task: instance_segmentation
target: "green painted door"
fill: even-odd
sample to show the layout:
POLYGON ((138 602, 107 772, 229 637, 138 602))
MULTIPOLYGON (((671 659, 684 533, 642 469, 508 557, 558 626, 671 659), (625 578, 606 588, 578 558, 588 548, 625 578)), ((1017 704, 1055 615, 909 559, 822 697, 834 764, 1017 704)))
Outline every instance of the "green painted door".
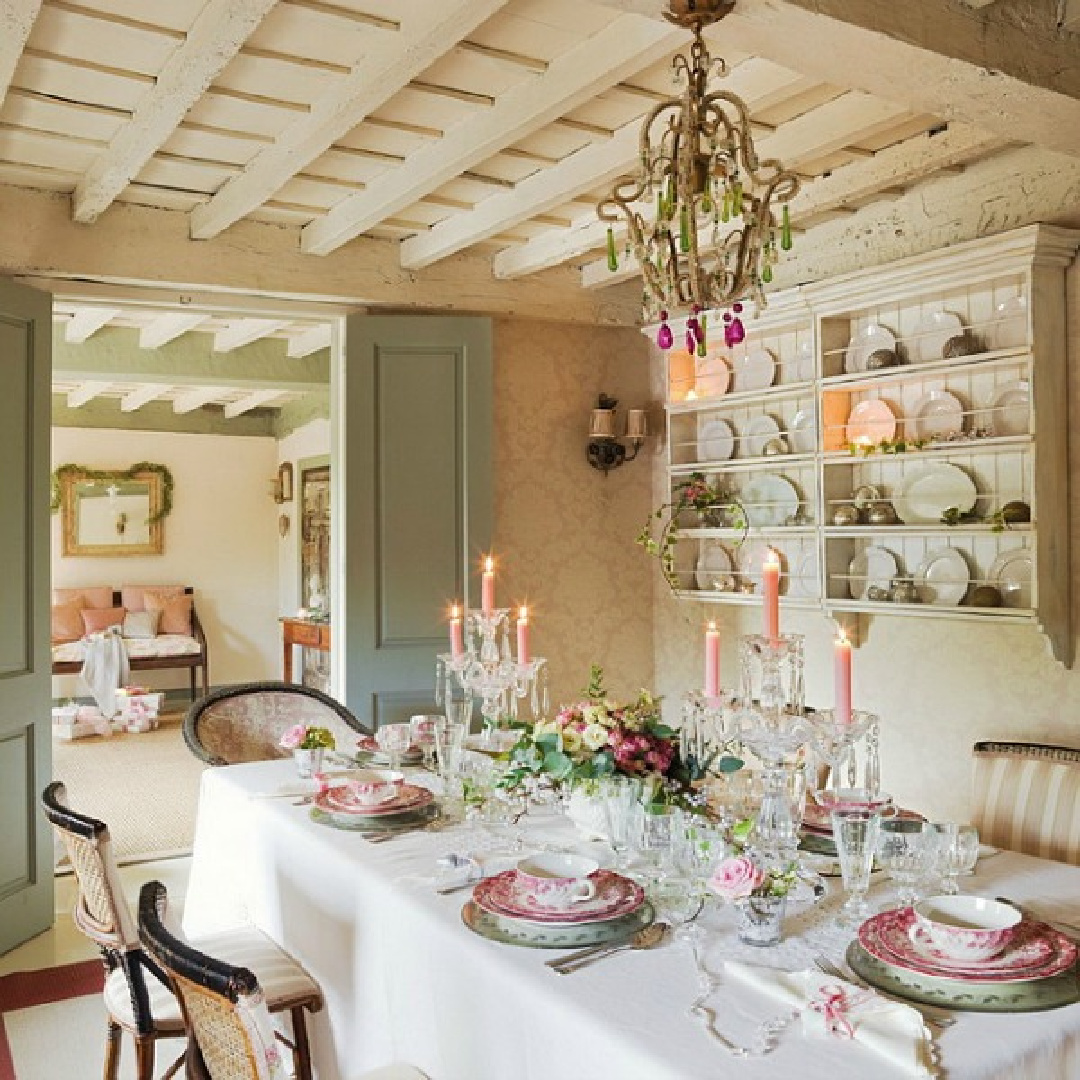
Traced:
POLYGON ((448 649, 446 613, 451 601, 464 599, 478 561, 490 544, 492 511, 492 369, 490 320, 479 318, 399 318, 356 316, 347 319, 343 385, 334 397, 344 465, 341 516, 345 612, 334 624, 334 647, 344 661, 344 694, 347 705, 371 728, 434 708, 435 654, 448 649))
POLYGON ((53 920, 53 849, 49 826, 38 808, 38 796, 51 777, 49 602, 50 517, 49 510, 51 359, 51 296, 0 279, 0 429, 5 439, 0 461, 0 566, 0 765, 0 954, 48 928, 53 920))

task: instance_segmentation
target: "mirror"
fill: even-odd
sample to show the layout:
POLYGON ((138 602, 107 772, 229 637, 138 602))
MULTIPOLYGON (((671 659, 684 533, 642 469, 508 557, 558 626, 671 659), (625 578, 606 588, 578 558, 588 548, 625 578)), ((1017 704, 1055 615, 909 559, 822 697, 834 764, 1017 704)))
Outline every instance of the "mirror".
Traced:
POLYGON ((60 477, 61 491, 62 555, 150 555, 163 553, 163 524, 161 519, 150 520, 160 513, 162 505, 162 476, 156 472, 137 472, 95 473, 91 476, 68 470, 60 477))

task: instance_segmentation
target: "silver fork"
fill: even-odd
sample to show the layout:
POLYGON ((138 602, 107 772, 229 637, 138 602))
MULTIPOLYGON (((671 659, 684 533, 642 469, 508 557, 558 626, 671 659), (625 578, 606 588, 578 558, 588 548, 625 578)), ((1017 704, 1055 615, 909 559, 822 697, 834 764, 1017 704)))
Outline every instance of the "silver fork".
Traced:
POLYGON ((873 991, 881 996, 911 1007, 920 1013, 929 1024, 940 1029, 948 1028, 956 1022, 956 1018, 936 1007, 911 1001, 888 993, 870 984, 849 969, 840 967, 824 956, 817 956, 814 962, 816 967, 825 974, 833 978, 848 982, 873 991))

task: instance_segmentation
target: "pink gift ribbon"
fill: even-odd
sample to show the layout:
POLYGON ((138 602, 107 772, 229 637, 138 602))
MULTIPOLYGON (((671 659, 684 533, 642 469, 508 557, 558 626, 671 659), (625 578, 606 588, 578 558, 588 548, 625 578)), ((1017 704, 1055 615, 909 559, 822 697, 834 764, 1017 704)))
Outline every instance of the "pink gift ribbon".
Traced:
POLYGON ((853 1039, 855 1035, 854 1027, 848 1018, 848 1013, 864 1005, 875 996, 872 992, 863 990, 853 992, 838 984, 823 984, 818 991, 818 997, 812 1000, 808 1006, 811 1010, 822 1014, 827 1032, 836 1037, 853 1039))

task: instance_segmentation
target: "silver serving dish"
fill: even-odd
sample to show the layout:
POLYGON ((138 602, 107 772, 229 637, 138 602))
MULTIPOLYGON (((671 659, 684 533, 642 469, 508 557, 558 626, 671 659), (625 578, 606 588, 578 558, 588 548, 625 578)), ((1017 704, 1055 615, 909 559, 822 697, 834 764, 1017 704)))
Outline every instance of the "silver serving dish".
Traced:
POLYGON ((647 901, 634 911, 618 918, 585 923, 556 925, 536 923, 526 920, 498 916, 486 911, 470 899, 462 908, 462 920, 469 929, 481 936, 498 942, 532 948, 567 949, 616 942, 627 938, 654 921, 655 911, 647 901))

